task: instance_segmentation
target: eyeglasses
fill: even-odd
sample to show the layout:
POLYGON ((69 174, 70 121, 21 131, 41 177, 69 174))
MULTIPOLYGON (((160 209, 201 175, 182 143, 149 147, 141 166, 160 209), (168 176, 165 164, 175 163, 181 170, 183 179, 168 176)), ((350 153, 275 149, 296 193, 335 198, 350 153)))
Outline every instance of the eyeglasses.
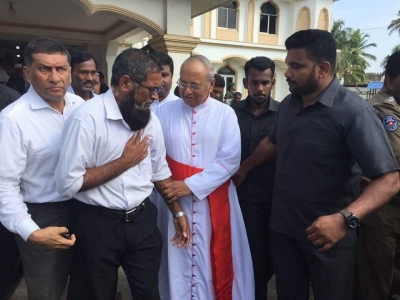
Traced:
POLYGON ((160 86, 150 87, 146 86, 135 80, 136 84, 137 83, 148 90, 150 93, 150 94, 154 95, 152 94, 158 94, 160 92, 161 88, 160 86))
POLYGON ((201 85, 197 84, 189 84, 178 81, 177 82, 178 87, 184 89, 189 88, 193 91, 199 90, 205 86, 206 85, 210 83, 208 82, 207 82, 201 85))

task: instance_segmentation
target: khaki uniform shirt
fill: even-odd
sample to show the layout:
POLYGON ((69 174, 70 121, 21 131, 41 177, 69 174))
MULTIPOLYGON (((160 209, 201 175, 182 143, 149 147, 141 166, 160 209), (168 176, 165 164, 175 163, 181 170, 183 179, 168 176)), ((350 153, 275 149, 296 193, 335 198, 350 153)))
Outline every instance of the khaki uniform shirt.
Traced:
MULTIPOLYGON (((370 99, 369 102, 379 114, 382 120, 386 132, 393 149, 393 151, 396 157, 400 156, 400 106, 393 97, 388 89, 384 85, 383 89, 370 99)), ((400 232, 400 193, 393 197, 389 203, 362 221, 364 223, 372 227, 390 232, 400 232)))

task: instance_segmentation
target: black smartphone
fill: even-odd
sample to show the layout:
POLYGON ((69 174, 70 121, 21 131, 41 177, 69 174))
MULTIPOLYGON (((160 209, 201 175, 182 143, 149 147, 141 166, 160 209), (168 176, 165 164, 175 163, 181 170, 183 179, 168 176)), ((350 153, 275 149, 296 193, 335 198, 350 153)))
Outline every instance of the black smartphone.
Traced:
POLYGON ((60 235, 64 238, 70 240, 71 239, 71 235, 68 233, 61 233, 60 235))

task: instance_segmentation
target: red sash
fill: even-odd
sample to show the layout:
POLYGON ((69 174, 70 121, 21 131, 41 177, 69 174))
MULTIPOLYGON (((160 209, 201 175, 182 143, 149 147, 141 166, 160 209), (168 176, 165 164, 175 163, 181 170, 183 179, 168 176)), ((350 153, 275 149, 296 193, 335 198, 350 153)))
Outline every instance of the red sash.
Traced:
MULTIPOLYGON (((208 196, 212 229, 211 242, 211 262, 215 295, 215 300, 232 300, 233 276, 233 269, 232 246, 230 220, 230 208, 228 191, 230 179, 208 196)), ((202 169, 186 165, 176 161, 167 156, 167 161, 174 180, 183 180, 195 174, 200 173, 202 169)))

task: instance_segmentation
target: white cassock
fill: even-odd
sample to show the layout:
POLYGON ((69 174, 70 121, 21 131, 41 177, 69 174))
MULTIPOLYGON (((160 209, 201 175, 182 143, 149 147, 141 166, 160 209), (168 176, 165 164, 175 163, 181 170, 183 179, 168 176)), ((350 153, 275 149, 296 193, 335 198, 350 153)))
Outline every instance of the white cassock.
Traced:
MULTIPOLYGON (((181 163, 205 170, 186 179, 185 182, 193 194, 180 199, 180 203, 187 216, 192 231, 192 239, 190 247, 178 249, 172 245, 170 240, 175 234, 172 216, 160 195, 153 193, 152 200, 157 206, 159 210, 159 217, 158 224, 164 239, 163 256, 159 279, 161 299, 184 300, 194 299, 205 300, 215 300, 214 292, 210 253, 211 225, 208 195, 228 180, 237 170, 240 164, 241 143, 240 138, 240 132, 236 116, 232 108, 214 99, 209 97, 206 102, 194 108, 187 106, 181 99, 167 103, 159 109, 158 116, 164 132, 167 153, 172 159, 181 163)), ((230 225, 231 229, 233 268, 234 275, 232 293, 232 300, 254 300, 254 282, 253 269, 249 245, 236 191, 235 185, 230 180, 229 191, 229 203, 231 220, 230 225)))

